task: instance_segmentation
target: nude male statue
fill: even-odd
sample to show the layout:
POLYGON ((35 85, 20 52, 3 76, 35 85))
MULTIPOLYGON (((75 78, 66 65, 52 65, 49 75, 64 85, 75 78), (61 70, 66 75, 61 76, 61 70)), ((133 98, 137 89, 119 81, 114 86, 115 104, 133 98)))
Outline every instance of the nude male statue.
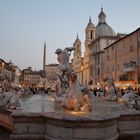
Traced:
POLYGON ((73 47, 69 47, 67 48, 63 49, 65 50, 59 49, 57 49, 55 53, 57 54, 57 59, 59 63, 58 69, 58 73, 61 77, 65 72, 71 71, 71 67, 69 63, 69 60, 71 52, 72 51, 75 49, 73 47))

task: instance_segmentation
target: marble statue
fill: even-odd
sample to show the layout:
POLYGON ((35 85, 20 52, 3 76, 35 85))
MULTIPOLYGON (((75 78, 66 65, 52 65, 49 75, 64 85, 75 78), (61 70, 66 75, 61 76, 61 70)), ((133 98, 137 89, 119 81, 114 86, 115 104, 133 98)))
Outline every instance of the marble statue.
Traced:
POLYGON ((11 82, 8 78, 4 77, 2 84, 1 90, 2 88, 2 90, 0 94, 0 110, 8 110, 10 111, 15 110, 20 108, 19 97, 16 93, 12 91, 11 82))
POLYGON ((62 87, 60 86, 62 86, 61 82, 60 78, 61 79, 59 75, 57 73, 56 77, 55 86, 55 91, 57 96, 59 97, 62 93, 62 87))
POLYGON ((59 49, 57 49, 55 53, 57 54, 57 59, 59 63, 58 69, 58 73, 61 77, 65 72, 71 71, 71 67, 69 63, 69 60, 71 52, 72 51, 75 49, 73 47, 69 47, 67 48, 63 49, 65 50, 59 49))
POLYGON ((117 99, 117 95, 115 86, 112 78, 108 78, 107 80, 108 90, 107 88, 105 99, 109 101, 116 101, 117 99))
POLYGON ((140 110, 139 106, 140 108, 140 104, 139 100, 140 102, 140 97, 134 93, 133 89, 130 87, 129 86, 127 90, 126 90, 124 95, 120 98, 118 102, 122 105, 125 105, 127 108, 134 109, 134 108, 140 110))
POLYGON ((57 76, 58 74, 57 79, 60 79, 61 83, 62 92, 63 94, 66 90, 68 85, 66 74, 66 73, 72 70, 70 64, 69 65, 69 60, 71 52, 72 51, 75 49, 73 47, 69 47, 67 48, 63 49, 65 50, 59 49, 58 48, 55 52, 57 55, 57 59, 59 63, 58 67, 57 76))
POLYGON ((55 53, 57 54, 57 59, 59 63, 58 70, 58 76, 56 76, 60 79, 56 81, 56 95, 54 95, 54 98, 56 102, 60 102, 62 105, 63 106, 70 110, 79 111, 83 111, 88 112, 92 110, 92 108, 87 94, 83 95, 80 84, 79 83, 77 79, 77 77, 75 73, 72 69, 69 63, 69 59, 71 51, 75 49, 72 47, 68 48, 65 48, 64 50, 60 49, 57 49, 55 53), (60 96, 60 92, 65 93, 66 93, 66 96, 63 98, 58 97, 59 94, 60 96), (62 89, 60 89, 60 84, 61 86, 62 89), (60 82, 61 80, 61 84, 60 82), (58 86, 57 84, 58 82, 58 86))

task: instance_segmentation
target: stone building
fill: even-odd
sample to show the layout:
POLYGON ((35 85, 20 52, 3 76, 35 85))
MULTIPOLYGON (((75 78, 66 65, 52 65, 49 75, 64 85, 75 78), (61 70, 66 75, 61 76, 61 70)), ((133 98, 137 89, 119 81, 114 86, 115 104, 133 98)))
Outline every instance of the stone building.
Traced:
POLYGON ((29 68, 23 70, 22 72, 23 80, 23 86, 28 87, 34 87, 38 86, 39 83, 40 85, 40 81, 41 82, 43 77, 44 71, 33 71, 31 67, 27 67, 29 68))
POLYGON ((90 51, 89 55, 90 63, 90 76, 89 78, 91 81, 92 79, 95 85, 97 82, 101 82, 104 78, 105 57, 105 55, 104 48, 109 45, 116 41, 120 37, 116 36, 115 32, 107 23, 106 19, 106 15, 103 10, 103 8, 102 8, 100 13, 98 17, 99 19, 98 23, 95 29, 95 38, 88 46, 90 51))
POLYGON ((85 32, 85 43, 84 52, 84 56, 82 59, 81 52, 81 42, 79 38, 78 39, 78 35, 73 45, 74 49, 75 48, 74 52, 74 56, 72 60, 72 64, 71 62, 72 67, 76 73, 79 81, 81 83, 87 85, 89 80, 90 75, 89 72, 90 63, 89 58, 89 51, 90 51, 88 47, 88 46, 95 38, 95 27, 93 23, 92 22, 91 18, 90 16, 89 21, 86 27, 85 32))
POLYGON ((140 84, 140 28, 139 28, 137 29, 131 33, 122 38, 108 46, 104 49, 105 51, 105 76, 107 77, 111 76, 116 82, 127 81, 128 84, 131 80, 135 84, 140 84))
POLYGON ((8 63, 11 68, 15 70, 14 71, 12 78, 13 76, 13 79, 12 86, 17 87, 21 86, 21 81, 22 77, 21 79, 22 75, 22 72, 20 68, 16 65, 10 61, 9 63, 8 63))
POLYGON ((5 80, 7 79, 8 81, 12 83, 14 81, 15 77, 15 71, 14 67, 11 66, 11 63, 8 63, 6 62, 2 59, 0 59, 0 85, 1 87, 1 83, 5 80))
POLYGON ((53 80, 56 80, 56 76, 57 72, 58 64, 47 64, 49 65, 45 65, 46 77, 47 81, 51 80, 49 81, 53 80))
POLYGON ((95 25, 92 23, 91 18, 90 18, 86 28, 85 31, 85 48, 84 52, 83 67, 83 84, 86 84, 87 85, 90 79, 90 60, 89 55, 90 51, 88 45, 89 47, 89 45, 95 38, 95 25))
POLYGON ((89 80, 93 80, 95 82, 93 83, 101 82, 104 78, 105 68, 104 70, 105 64, 105 55, 104 48, 111 44, 120 38, 116 35, 114 31, 107 23, 106 19, 106 15, 103 10, 103 8, 102 8, 100 13, 98 17, 99 19, 97 26, 96 24, 95 33, 95 38, 88 46, 89 50, 89 54, 90 64, 89 62, 90 67, 89 72, 90 70, 90 75, 89 80))
MULTIPOLYGON (((90 80, 93 80, 94 83, 101 81, 104 77, 104 48, 109 45, 115 41, 120 37, 118 35, 117 37, 113 29, 107 24, 106 19, 106 15, 103 10, 103 7, 98 17, 99 19, 98 23, 96 26, 92 23, 91 18, 90 18, 85 30, 85 34, 84 55, 83 62, 80 62, 83 59, 79 58, 78 61, 77 61, 77 57, 79 57, 75 49, 74 56, 72 63, 72 65, 75 71, 76 67, 80 70, 78 71, 76 69, 77 76, 79 72, 79 71, 83 70, 83 84, 85 84, 87 85, 90 80), (78 66, 76 62, 76 61, 79 62, 78 66)), ((77 38, 75 42, 78 42, 79 38, 77 41, 77 38)), ((80 82, 80 76, 78 76, 79 80, 80 82)), ((76 44, 74 42, 74 48, 76 44)))

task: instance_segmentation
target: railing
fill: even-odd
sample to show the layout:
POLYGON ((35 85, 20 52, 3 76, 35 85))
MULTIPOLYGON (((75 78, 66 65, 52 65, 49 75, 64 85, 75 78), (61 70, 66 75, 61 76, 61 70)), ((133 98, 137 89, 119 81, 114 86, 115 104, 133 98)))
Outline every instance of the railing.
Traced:
POLYGON ((132 62, 132 61, 128 63, 124 63, 124 72, 130 72, 135 71, 136 67, 136 62, 132 62))

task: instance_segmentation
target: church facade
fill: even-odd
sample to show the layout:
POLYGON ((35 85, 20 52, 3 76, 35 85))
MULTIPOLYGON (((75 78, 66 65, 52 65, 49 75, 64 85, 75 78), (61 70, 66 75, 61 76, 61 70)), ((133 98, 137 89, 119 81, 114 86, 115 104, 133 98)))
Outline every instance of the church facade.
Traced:
POLYGON ((83 83, 83 59, 81 55, 82 54, 81 49, 81 42, 77 34, 77 37, 74 43, 73 44, 74 49, 75 48, 73 56, 72 63, 71 64, 73 69, 76 73, 77 74, 77 78, 82 85, 83 83))
MULTIPOLYGON (((104 72, 105 58, 104 60, 105 55, 104 48, 111 44, 117 40, 118 40, 118 36, 117 36, 112 28, 107 24, 106 19, 106 15, 103 10, 103 8, 101 8, 101 11, 98 17, 99 19, 98 24, 95 26, 92 22, 91 18, 90 18, 85 30, 85 37, 84 56, 85 57, 81 58, 81 53, 79 56, 79 52, 81 52, 81 50, 80 49, 77 53, 77 49, 75 49, 74 54, 72 65, 73 68, 76 73, 80 73, 78 71, 80 70, 82 76, 81 80, 79 75, 78 77, 79 81, 81 81, 82 78, 82 83, 86 85, 88 84, 88 82, 92 80, 95 84, 103 80, 105 76, 104 72), (79 61, 77 61, 77 58, 79 58, 79 61)), ((73 46, 74 46, 75 48, 79 47, 79 44, 81 49, 81 41, 78 45, 78 43, 75 43, 81 40, 79 38, 77 38, 73 46)))

